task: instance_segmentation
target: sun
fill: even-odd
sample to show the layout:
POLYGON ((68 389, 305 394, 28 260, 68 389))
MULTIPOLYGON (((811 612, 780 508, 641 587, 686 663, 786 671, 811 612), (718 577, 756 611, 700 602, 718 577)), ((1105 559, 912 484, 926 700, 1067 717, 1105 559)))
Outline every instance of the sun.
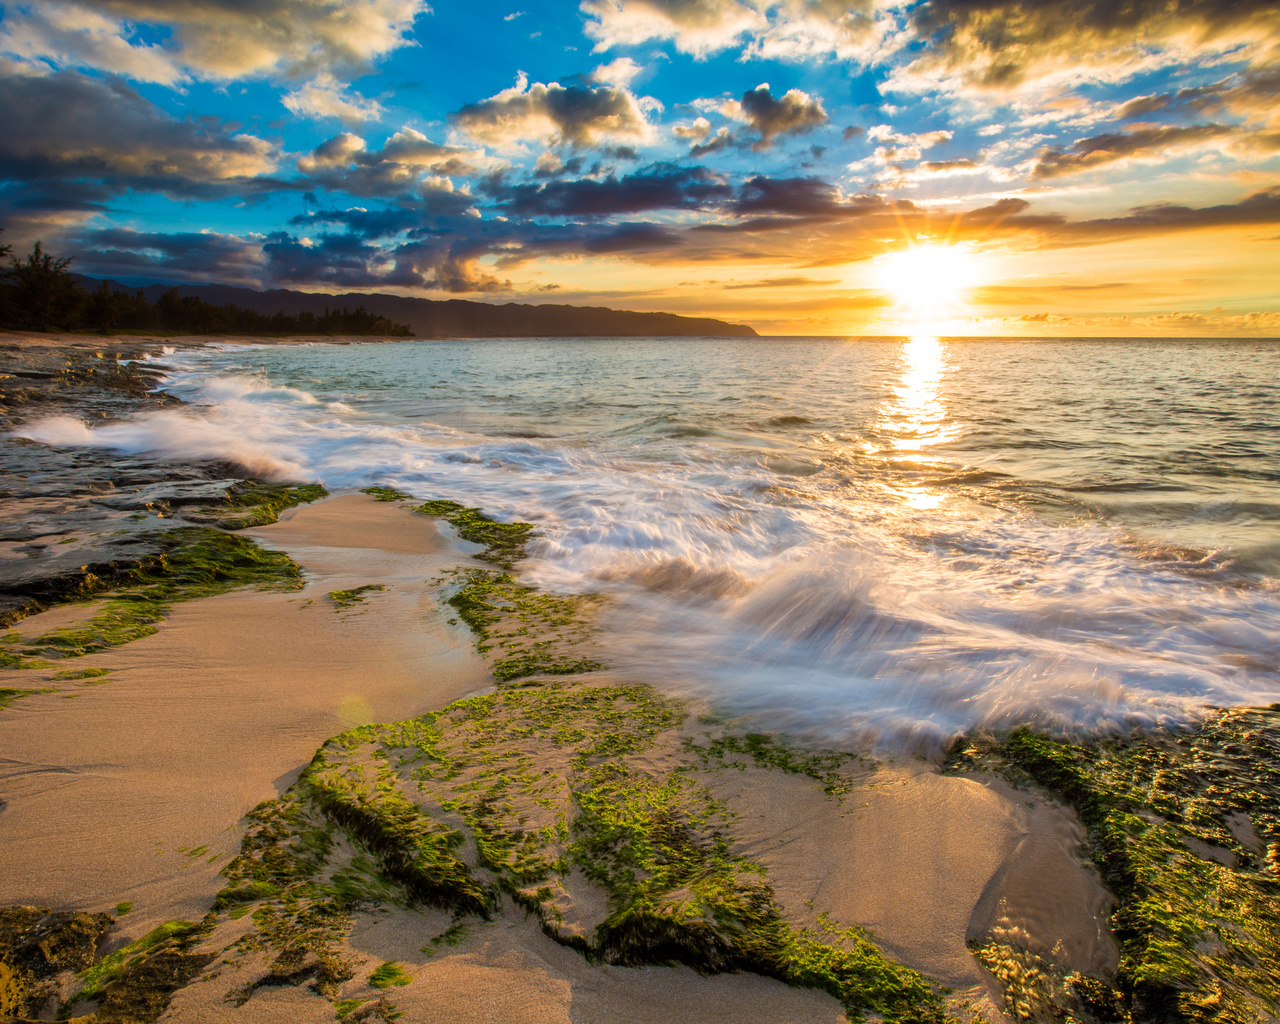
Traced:
POLYGON ((910 319, 922 320, 939 319, 957 312, 964 304, 964 295, 977 281, 977 263, 973 254, 963 247, 934 244, 918 244, 880 257, 873 261, 876 284, 893 298, 895 305, 910 319))

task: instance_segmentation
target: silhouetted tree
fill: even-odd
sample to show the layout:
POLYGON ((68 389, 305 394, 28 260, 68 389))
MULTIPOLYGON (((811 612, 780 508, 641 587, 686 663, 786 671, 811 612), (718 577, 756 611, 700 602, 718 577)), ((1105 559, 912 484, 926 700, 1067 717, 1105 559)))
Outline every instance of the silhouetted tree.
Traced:
POLYGON ((118 327, 122 311, 120 297, 107 280, 102 280, 90 296, 85 308, 84 317, 86 326, 106 335, 118 327))
MULTIPOLYGON (((24 261, 10 257, 10 269, 0 273, 0 328, 55 330, 88 329, 108 333, 119 330, 159 331, 188 334, 344 334, 412 337, 411 329, 360 307, 353 312, 327 309, 321 318, 307 311, 292 316, 283 312, 267 315, 231 304, 216 305, 169 288, 152 304, 141 289, 132 294, 104 279, 90 295, 67 269, 73 257, 58 258, 44 251, 39 240, 24 261)), ((0 244, 0 258, 10 255, 10 246, 0 244)))
POLYGON ((85 294, 67 269, 75 257, 57 257, 43 251, 41 241, 36 241, 32 251, 24 260, 10 257, 11 268, 7 276, 12 285, 11 301, 23 326, 43 331, 69 329, 77 324, 85 294))

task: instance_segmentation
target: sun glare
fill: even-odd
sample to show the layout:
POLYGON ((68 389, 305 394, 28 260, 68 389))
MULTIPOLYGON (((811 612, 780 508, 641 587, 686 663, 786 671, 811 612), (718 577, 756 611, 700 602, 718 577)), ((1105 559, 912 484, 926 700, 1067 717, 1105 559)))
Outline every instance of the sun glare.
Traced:
POLYGON ((876 284, 892 297, 899 310, 909 318, 916 320, 936 320, 955 313, 963 305, 965 292, 976 284, 976 258, 967 250, 957 246, 923 244, 879 257, 875 262, 876 284))

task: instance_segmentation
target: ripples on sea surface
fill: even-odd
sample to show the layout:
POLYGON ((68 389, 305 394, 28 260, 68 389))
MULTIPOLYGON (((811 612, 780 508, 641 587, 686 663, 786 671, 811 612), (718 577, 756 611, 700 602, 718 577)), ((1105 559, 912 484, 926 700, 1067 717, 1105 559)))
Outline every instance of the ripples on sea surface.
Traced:
POLYGON ((544 587, 614 594, 607 622, 611 665, 641 678, 703 694, 724 710, 842 742, 860 736, 927 746, 968 726, 1028 722, 1090 731, 1183 720, 1201 705, 1280 700, 1280 342, 1167 340, 941 341, 925 338, 905 342, 792 339, 606 339, 493 340, 212 349, 165 357, 176 368, 168 388, 197 405, 91 431, 61 419, 30 430, 40 440, 239 459, 258 470, 346 489, 376 484, 479 506, 498 517, 534 521, 541 533, 525 571, 544 587))

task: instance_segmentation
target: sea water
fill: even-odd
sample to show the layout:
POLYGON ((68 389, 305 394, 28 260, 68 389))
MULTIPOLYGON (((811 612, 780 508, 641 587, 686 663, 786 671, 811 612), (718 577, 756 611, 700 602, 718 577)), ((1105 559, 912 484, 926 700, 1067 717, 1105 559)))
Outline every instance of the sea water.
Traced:
POLYGON ((1203 340, 669 339, 492 340, 215 347, 166 355, 168 389, 190 404, 92 428, 57 417, 23 429, 42 442, 230 459, 276 479, 319 480, 332 490, 378 485, 481 507, 493 517, 537 524, 524 574, 545 589, 608 594, 603 626, 609 666, 630 676, 703 697, 723 712, 826 739, 935 746, 962 729, 1028 722, 1073 733, 1185 722, 1205 706, 1280 701, 1280 342, 1203 340))

